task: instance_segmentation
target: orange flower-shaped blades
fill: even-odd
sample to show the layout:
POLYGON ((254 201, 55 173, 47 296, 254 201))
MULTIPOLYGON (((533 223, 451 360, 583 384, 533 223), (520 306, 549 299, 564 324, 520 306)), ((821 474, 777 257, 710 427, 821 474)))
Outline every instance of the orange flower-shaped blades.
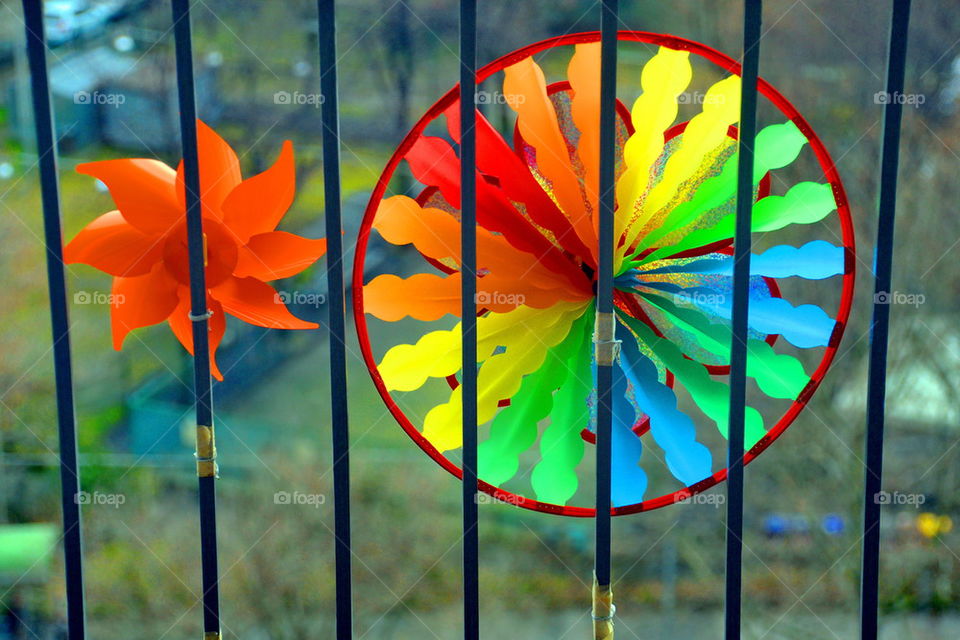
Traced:
MULTIPOLYGON (((288 277, 305 270, 325 253, 327 241, 309 239, 275 229, 294 199, 295 177, 292 144, 286 140, 274 165, 258 175, 242 180, 238 157, 231 147, 207 125, 198 121, 198 145, 208 307, 213 313, 209 325, 212 375, 223 380, 214 356, 225 330, 225 312, 258 327, 308 330, 318 325, 294 317, 268 281, 288 277)), ((119 350, 130 331, 166 320, 183 346, 193 354, 188 263, 183 164, 175 171, 160 161, 149 159, 121 159, 79 164, 76 171, 99 179, 108 187, 117 208, 88 224, 64 249, 65 263, 85 263, 113 276, 111 319, 114 348, 119 350)))

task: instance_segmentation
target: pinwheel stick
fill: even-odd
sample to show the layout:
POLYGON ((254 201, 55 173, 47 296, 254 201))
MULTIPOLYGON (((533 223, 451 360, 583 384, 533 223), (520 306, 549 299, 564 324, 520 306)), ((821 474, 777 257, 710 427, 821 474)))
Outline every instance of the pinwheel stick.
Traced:
POLYGON ((616 612, 616 608, 612 601, 613 597, 612 588, 610 585, 601 586, 594 575, 592 616, 594 625, 594 634, 595 640, 613 640, 614 636, 613 629, 613 618, 616 612))

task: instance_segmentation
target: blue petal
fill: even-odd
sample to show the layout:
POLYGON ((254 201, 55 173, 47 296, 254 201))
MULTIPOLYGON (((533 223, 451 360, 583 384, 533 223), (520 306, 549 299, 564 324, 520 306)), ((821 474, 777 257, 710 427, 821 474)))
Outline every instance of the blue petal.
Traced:
POLYGON ((618 325, 618 338, 622 341, 621 365, 633 388, 634 393, 640 406, 650 419, 650 432, 656 442, 665 452, 667 466, 672 474, 687 486, 693 485, 712 474, 712 457, 710 451, 696 440, 696 428, 691 418, 679 410, 673 390, 659 381, 655 364, 640 352, 633 334, 622 325, 618 325))
MULTIPOLYGON (((778 245, 762 253, 751 255, 751 275, 777 278, 798 277, 814 280, 822 279, 844 273, 844 248, 822 240, 815 240, 798 248, 788 245, 778 245)), ((707 258, 687 263, 664 266, 640 272, 652 275, 674 273, 698 273, 731 276, 733 268, 733 257, 726 256, 722 258, 707 258)))
POLYGON ((611 436, 612 454, 611 475, 612 473, 611 496, 613 506, 618 507, 642 502, 647 485, 647 476, 639 466, 642 450, 641 440, 632 430, 636 420, 635 409, 627 397, 627 381, 620 367, 613 366, 613 386, 611 390, 613 403, 613 422, 611 436))

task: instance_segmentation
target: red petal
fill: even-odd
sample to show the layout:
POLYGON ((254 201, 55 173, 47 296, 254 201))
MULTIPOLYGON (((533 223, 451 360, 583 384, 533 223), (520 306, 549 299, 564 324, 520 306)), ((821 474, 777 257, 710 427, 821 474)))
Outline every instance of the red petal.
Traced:
POLYGON ((326 251, 326 239, 312 240, 282 231, 274 231, 253 236, 246 246, 240 248, 237 265, 233 273, 238 277, 252 277, 265 281, 289 277, 302 271, 318 260, 326 251))
POLYGON ((80 231, 64 249, 64 260, 66 264, 84 263, 115 276, 132 277, 148 273, 162 255, 162 244, 158 239, 150 237, 140 232, 126 221, 119 211, 115 210, 100 216, 80 231))
POLYGON ((163 234, 178 222, 182 208, 177 199, 175 189, 175 173, 171 168, 159 161, 150 159, 119 159, 79 164, 75 169, 80 173, 97 178, 106 184, 119 211, 130 224, 147 235, 154 236, 163 234))
MULTIPOLYGON (((593 251, 579 239, 571 223, 534 178, 527 166, 483 115, 476 110, 477 166, 483 173, 496 177, 502 190, 510 200, 525 203, 528 216, 539 225, 552 232, 557 242, 567 251, 582 258, 589 259, 593 251)), ((448 132, 455 143, 460 143, 459 115, 459 99, 445 111, 448 132)))
MULTIPOLYGON (((205 213, 222 219, 221 205, 229 194, 242 181, 239 161, 233 149, 210 127, 198 120, 197 135, 199 159, 201 202, 205 213)), ((182 160, 176 172, 176 194, 180 204, 181 210, 185 210, 184 183, 184 170, 182 160)))
POLYGON ((243 278, 231 277, 219 285, 211 289, 211 293, 222 305, 225 311, 248 323, 268 328, 297 329, 309 329, 318 328, 317 324, 296 318, 287 309, 280 296, 270 285, 251 277, 243 278))
POLYGON ((163 263, 159 261, 148 274, 134 277, 118 277, 114 279, 112 291, 111 317, 114 348, 119 351, 125 338, 132 330, 161 322, 169 317, 178 303, 177 283, 167 272, 163 263))
MULTIPOLYGON (((517 210, 500 189, 488 183, 479 173, 476 182, 476 210, 478 223, 487 230, 500 233, 516 248, 538 256, 547 267, 575 279, 583 276, 581 271, 551 242, 517 210)), ((443 138, 420 136, 412 146, 405 157, 415 178, 420 182, 438 187, 447 201, 453 206, 460 208, 460 161, 451 145, 443 138)))
MULTIPOLYGON (((193 324, 188 317, 191 311, 190 290, 186 287, 180 287, 178 291, 179 304, 167 320, 174 334, 190 354, 194 355, 193 338, 193 324)), ((208 295, 207 300, 207 308, 213 313, 208 322, 210 363, 212 375, 218 380, 223 380, 223 376, 216 362, 216 350, 221 342, 226 329, 226 321, 222 306, 208 295)))
POLYGON ((253 235, 273 231, 293 202, 295 191, 295 173, 293 147, 291 141, 285 141, 276 162, 265 171, 242 182, 233 189, 223 202, 224 222, 236 235, 241 243, 246 242, 253 235))

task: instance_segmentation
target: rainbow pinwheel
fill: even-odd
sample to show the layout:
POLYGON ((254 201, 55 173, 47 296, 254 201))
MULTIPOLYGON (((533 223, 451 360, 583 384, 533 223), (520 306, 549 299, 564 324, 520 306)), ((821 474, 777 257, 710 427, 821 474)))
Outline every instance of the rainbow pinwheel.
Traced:
MULTIPOLYGON (((585 474, 585 448, 593 441, 594 295, 597 248, 600 47, 597 34, 579 34, 540 43, 504 57, 480 71, 481 81, 503 70, 502 93, 493 94, 516 115, 512 145, 479 111, 477 127, 478 369, 479 474, 485 491, 522 506, 572 515, 592 515, 591 508, 572 504, 585 474), (575 44, 564 81, 549 84, 533 53, 575 44)), ((616 514, 663 506, 722 481, 727 474, 719 450, 727 431, 732 269, 740 82, 736 62, 702 45, 662 35, 622 32, 619 39, 660 44, 634 81, 622 72, 619 90, 638 84, 632 110, 619 105, 615 226, 615 300, 621 351, 614 375, 613 498, 616 514), (711 81, 702 92, 696 90, 693 60, 710 62, 701 78, 711 81), (679 116, 684 103, 698 108, 686 121, 679 116)), ((460 473, 447 454, 461 447, 460 323, 451 324, 460 313, 458 93, 452 89, 417 123, 391 160, 367 209, 357 249, 354 296, 361 345, 375 382, 391 410, 413 439, 448 470, 460 473), (410 275, 398 249, 397 270, 363 281, 364 255, 372 228, 385 240, 426 261, 428 270, 410 275), (420 326, 410 343, 377 345, 383 357, 374 357, 365 313, 390 323, 412 317, 420 326), (384 195, 394 171, 402 160, 424 188, 417 198, 384 195), (419 412, 417 396, 436 399, 437 386, 429 379, 446 379, 448 386, 440 403, 419 412)), ((841 185, 826 150, 794 108, 764 81, 759 91, 781 112, 781 118, 761 128, 756 138, 754 229, 758 251, 752 256, 747 373, 754 387, 746 421, 747 461, 756 456, 790 424, 820 382, 836 350, 850 306, 854 262, 852 228, 841 185), (798 180, 801 153, 820 165, 812 180, 798 180), (770 244, 766 236, 774 231, 796 244, 770 244), (838 305, 832 314, 802 297, 838 305), (803 299, 787 300, 780 285, 803 299)))

